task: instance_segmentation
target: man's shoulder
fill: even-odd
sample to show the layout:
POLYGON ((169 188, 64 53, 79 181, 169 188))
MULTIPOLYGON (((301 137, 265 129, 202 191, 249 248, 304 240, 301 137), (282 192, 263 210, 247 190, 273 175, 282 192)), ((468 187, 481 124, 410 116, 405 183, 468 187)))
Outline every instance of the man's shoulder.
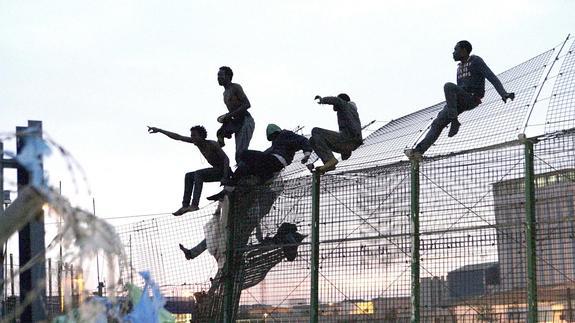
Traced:
POLYGON ((209 146, 211 148, 215 146, 218 146, 216 147, 221 148, 217 142, 213 140, 206 140, 206 146, 209 146))
POLYGON ((484 62, 483 59, 479 56, 475 55, 471 55, 470 57, 470 61, 479 63, 483 63, 484 62))
POLYGON ((236 83, 231 83, 230 85, 230 89, 237 90, 242 90, 242 86, 240 84, 236 83))
POLYGON ((203 144, 202 147, 197 147, 203 152, 212 152, 216 151, 221 150, 221 148, 219 144, 216 141, 212 140, 205 140, 204 146, 203 144))

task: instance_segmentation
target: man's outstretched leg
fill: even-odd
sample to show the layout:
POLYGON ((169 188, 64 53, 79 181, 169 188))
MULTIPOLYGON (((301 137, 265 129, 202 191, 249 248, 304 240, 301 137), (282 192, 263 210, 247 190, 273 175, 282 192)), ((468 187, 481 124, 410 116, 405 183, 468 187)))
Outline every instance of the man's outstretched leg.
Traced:
POLYGON ((334 170, 338 162, 333 153, 333 149, 336 144, 340 139, 341 135, 337 132, 328 130, 321 128, 312 128, 312 135, 310 139, 310 143, 313 149, 322 161, 324 165, 317 168, 318 171, 324 173, 331 170, 334 170))
POLYGON ((471 96, 460 87, 452 83, 447 82, 444 86, 444 93, 446 101, 446 105, 445 108, 447 113, 447 117, 450 121, 451 125, 449 130, 448 137, 452 137, 457 134, 460 126, 461 125, 457 118, 462 109, 458 106, 460 101, 463 103, 471 98, 464 98, 464 96, 471 96))
POLYGON ((423 155, 429 148, 438 138, 443 130, 451 121, 448 117, 448 112, 445 106, 444 108, 433 121, 430 128, 428 132, 422 141, 418 143, 412 153, 415 155, 423 155))
POLYGON ((339 161, 334 156, 333 152, 341 153, 342 160, 346 160, 350 158, 353 151, 361 145, 361 140, 354 140, 342 135, 341 133, 320 128, 312 128, 312 137, 309 139, 313 149, 321 160, 323 161, 324 165, 317 168, 317 171, 324 173, 333 170, 339 161))
POLYGON ((185 248, 182 244, 179 244, 180 249, 182 250, 187 260, 191 260, 195 258, 205 251, 207 248, 207 244, 205 238, 204 240, 194 247, 190 249, 185 248))
POLYGON ((190 172, 185 175, 184 192, 182 203, 182 207, 173 213, 174 216, 179 216, 185 213, 195 211, 199 209, 198 205, 190 205, 191 197, 193 189, 194 191, 194 187, 196 176, 196 172, 190 172))
POLYGON ((451 123, 448 137, 452 137, 457 134, 461 124, 457 119, 459 114, 465 111, 472 109, 477 106, 478 102, 472 95, 453 83, 446 83, 444 86, 444 92, 446 100, 446 104, 432 123, 430 129, 423 140, 418 144, 414 150, 409 149, 405 154, 412 155, 423 155, 438 138, 445 127, 451 123))

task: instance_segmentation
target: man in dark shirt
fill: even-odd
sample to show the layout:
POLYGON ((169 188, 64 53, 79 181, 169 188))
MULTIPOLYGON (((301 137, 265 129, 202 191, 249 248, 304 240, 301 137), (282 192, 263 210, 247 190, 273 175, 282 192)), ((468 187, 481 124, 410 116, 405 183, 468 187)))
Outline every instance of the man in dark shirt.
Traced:
MULTIPOLYGON (((355 103, 351 101, 347 94, 343 93, 335 97, 324 97, 316 96, 315 99, 318 100, 318 104, 328 104, 333 106, 333 110, 337 112, 338 126, 339 132, 328 130, 321 128, 313 128, 311 134, 310 142, 313 149, 321 160, 323 161, 324 165, 316 168, 316 171, 323 173, 334 169, 338 161, 334 156, 333 152, 341 153, 342 160, 348 159, 351 155, 352 151, 356 150, 363 142, 361 124, 355 103)), ((312 169, 313 165, 309 164, 308 168, 312 169)))
POLYGON ((273 145, 263 152, 252 150, 247 150, 241 154, 238 167, 234 173, 233 177, 236 181, 249 175, 256 175, 263 183, 272 178, 275 173, 279 172, 293 161, 295 153, 301 149, 304 153, 304 157, 302 163, 306 162, 311 154, 312 148, 307 138, 288 130, 283 130, 278 126, 274 124, 268 124, 266 131, 267 138, 273 145))
POLYGON ((218 122, 223 124, 217 132, 218 143, 223 147, 225 145, 224 138, 231 138, 232 134, 235 134, 236 155, 235 154, 236 162, 240 153, 248 149, 254 130, 255 124, 254 120, 249 112, 247 111, 250 107, 250 103, 242 88, 239 84, 232 83, 233 72, 230 67, 224 66, 219 68, 218 77, 218 84, 224 87, 223 98, 225 104, 229 112, 217 118, 218 122))
MULTIPOLYGON (((240 154, 238 161, 238 166, 231 178, 224 183, 231 186, 236 185, 238 181, 252 175, 256 176, 258 180, 258 184, 264 183, 272 179, 274 175, 290 164, 293 160, 295 153, 300 150, 304 151, 304 156, 301 162, 305 164, 311 154, 312 148, 307 138, 288 130, 283 130, 278 126, 274 124, 268 124, 266 131, 267 140, 272 142, 272 146, 262 152, 253 150, 247 150, 240 154)), ((222 197, 225 192, 223 191, 213 196, 207 198, 210 200, 217 200, 222 197)))
POLYGON ((200 126, 195 126, 190 129, 190 137, 184 136, 155 127, 148 127, 148 132, 152 134, 155 133, 161 133, 172 139, 191 143, 197 146, 201 153, 212 167, 198 170, 194 172, 190 172, 185 175, 185 184, 182 207, 172 214, 176 216, 179 216, 187 212, 195 211, 199 209, 199 201, 204 182, 210 182, 225 181, 231 173, 229 165, 229 159, 217 142, 210 140, 206 140, 207 133, 204 127, 200 126))
POLYGON ((461 124, 458 120, 458 115, 474 108, 480 104, 485 92, 485 79, 489 80, 505 103, 509 99, 514 100, 515 94, 507 92, 497 77, 480 57, 475 55, 470 55, 472 47, 468 41, 462 40, 457 43, 454 49, 453 58, 455 61, 459 61, 457 72, 457 85, 450 83, 444 84, 444 91, 446 100, 446 104, 433 122, 425 138, 418 144, 414 150, 410 149, 406 150, 407 156, 420 156, 425 153, 428 149, 438 138, 444 128, 451 123, 448 137, 452 137, 456 135, 461 124))

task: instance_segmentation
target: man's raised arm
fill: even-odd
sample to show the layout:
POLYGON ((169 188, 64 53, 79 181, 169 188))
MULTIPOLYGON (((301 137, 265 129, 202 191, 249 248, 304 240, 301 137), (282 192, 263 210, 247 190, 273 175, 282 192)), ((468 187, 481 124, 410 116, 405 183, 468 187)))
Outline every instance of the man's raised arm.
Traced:
POLYGON ((340 109, 345 106, 347 102, 342 99, 338 97, 331 96, 323 97, 322 97, 318 95, 313 99, 318 100, 318 104, 328 104, 333 106, 336 110, 340 109))
POLYGON ((189 137, 182 136, 176 133, 161 129, 162 128, 152 127, 148 126, 148 131, 150 134, 157 133, 161 133, 167 136, 172 139, 187 142, 192 143, 192 139, 189 137))
POLYGON ((514 93, 507 93, 502 84, 498 78, 481 58, 477 57, 479 60, 479 65, 481 72, 486 79, 492 84, 505 103, 508 98, 514 99, 515 96, 514 93))

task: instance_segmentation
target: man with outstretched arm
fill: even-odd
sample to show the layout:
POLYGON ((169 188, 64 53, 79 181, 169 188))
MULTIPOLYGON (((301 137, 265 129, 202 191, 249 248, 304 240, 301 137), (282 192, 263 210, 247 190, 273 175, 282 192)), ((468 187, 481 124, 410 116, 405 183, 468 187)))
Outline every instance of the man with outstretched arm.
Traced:
MULTIPOLYGON (((295 153, 301 149, 304 153, 301 163, 305 164, 311 154, 312 149, 308 139, 289 130, 283 130, 278 126, 274 124, 268 124, 266 131, 267 139, 272 142, 272 146, 263 152, 260 151, 248 150, 241 154, 238 163, 238 167, 232 176, 232 180, 226 184, 234 185, 251 175, 256 176, 259 184, 267 182, 273 178, 275 174, 279 172, 285 167, 292 163, 295 153)), ((205 239, 194 247, 189 249, 180 244, 180 248, 188 260, 193 259, 205 251, 207 246, 205 239)), ((221 192, 207 198, 210 200, 222 200, 228 190, 222 190, 221 192)))
POLYGON ((185 174, 185 183, 182 203, 182 207, 173 213, 176 217, 185 213, 195 211, 199 209, 199 201, 204 182, 223 182, 230 176, 231 172, 229 165, 229 159, 218 143, 214 141, 206 139, 208 133, 203 126, 195 126, 190 129, 190 137, 182 136, 181 135, 155 127, 148 127, 149 134, 157 133, 161 133, 172 139, 186 142, 194 144, 212 167, 198 170, 185 174))
POLYGON ((248 149, 255 127, 255 122, 248 110, 251 106, 249 101, 241 86, 236 83, 232 83, 233 73, 232 68, 225 66, 219 68, 218 77, 218 84, 224 87, 223 98, 225 104, 229 112, 218 117, 217 121, 223 124, 217 132, 218 143, 223 147, 225 145, 224 138, 230 138, 235 133, 236 163, 240 153, 248 149))
MULTIPOLYGON (((318 104, 327 104, 333 106, 333 110, 337 112, 337 116, 339 132, 329 130, 317 127, 312 129, 310 141, 313 149, 321 160, 325 164, 316 168, 316 171, 323 173, 334 169, 338 161, 334 156, 333 152, 341 153, 342 161, 350 158, 352 152, 358 148, 363 143, 361 122, 358 113, 356 104, 352 102, 347 94, 343 93, 335 97, 324 97, 316 96, 314 100, 318 100, 318 104)), ((313 168, 311 164, 307 167, 313 168)))
POLYGON ((486 64, 481 57, 474 55, 470 55, 472 48, 471 44, 467 40, 463 40, 456 43, 453 53, 453 59, 460 62, 457 69, 457 85, 452 83, 445 83, 444 90, 446 104, 432 123, 430 129, 424 139, 415 148, 404 151, 408 157, 421 157, 438 138, 444 128, 451 123, 449 131, 448 137, 454 137, 458 132, 461 124, 458 120, 458 115, 466 111, 474 109, 480 104, 485 92, 485 79, 489 80, 506 104, 508 98, 513 100, 516 94, 507 92, 497 77, 486 64))

